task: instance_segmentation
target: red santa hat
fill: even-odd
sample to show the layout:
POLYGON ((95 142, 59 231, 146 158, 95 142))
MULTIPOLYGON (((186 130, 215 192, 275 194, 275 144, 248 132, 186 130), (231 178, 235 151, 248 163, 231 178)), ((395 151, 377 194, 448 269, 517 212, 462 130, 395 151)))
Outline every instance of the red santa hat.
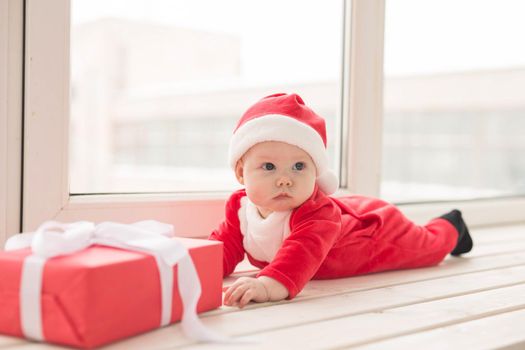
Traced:
POLYGON ((237 161, 255 144, 266 141, 279 141, 294 145, 302 149, 310 155, 317 168, 317 183, 322 191, 326 194, 333 194, 338 189, 338 178, 329 168, 329 163, 326 148, 327 143, 325 121, 311 109, 305 105, 300 95, 279 93, 264 97, 248 109, 239 121, 230 140, 229 153, 230 166, 235 169, 237 161))

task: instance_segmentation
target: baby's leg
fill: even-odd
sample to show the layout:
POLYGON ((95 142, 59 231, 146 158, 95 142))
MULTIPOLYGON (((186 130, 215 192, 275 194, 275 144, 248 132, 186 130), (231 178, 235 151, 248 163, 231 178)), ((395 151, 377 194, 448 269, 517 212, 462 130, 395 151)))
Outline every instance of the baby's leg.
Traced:
POLYGON ((425 225, 421 226, 417 225, 407 218, 393 204, 383 208, 383 226, 374 234, 375 246, 371 267, 374 272, 395 269, 416 268, 436 265, 442 261, 456 246, 458 242, 458 232, 452 223, 444 218, 437 218, 432 220, 425 225))

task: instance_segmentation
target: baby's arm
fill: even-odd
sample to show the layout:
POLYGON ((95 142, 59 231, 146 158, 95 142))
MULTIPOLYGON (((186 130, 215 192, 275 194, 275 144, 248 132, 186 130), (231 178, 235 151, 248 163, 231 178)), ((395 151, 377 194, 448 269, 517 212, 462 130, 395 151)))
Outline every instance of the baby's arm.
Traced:
POLYGON ((214 230, 209 237, 209 239, 223 242, 223 276, 228 276, 233 272, 237 264, 243 260, 245 253, 242 245, 243 237, 240 231, 240 225, 238 215, 240 204, 240 199, 244 194, 240 191, 235 191, 230 197, 226 204, 224 221, 219 225, 218 229, 214 230))
POLYGON ((229 287, 224 296, 224 304, 228 306, 237 306, 242 308, 252 300, 256 302, 279 301, 288 297, 288 291, 284 285, 272 278, 265 276, 261 276, 257 278, 245 277, 239 278, 233 285, 229 287))

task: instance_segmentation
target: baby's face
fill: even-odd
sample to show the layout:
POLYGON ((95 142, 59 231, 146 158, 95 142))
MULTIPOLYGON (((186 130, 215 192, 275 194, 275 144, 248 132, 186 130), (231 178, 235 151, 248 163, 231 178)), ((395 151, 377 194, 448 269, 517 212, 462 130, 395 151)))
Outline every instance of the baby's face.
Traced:
POLYGON ((313 193, 316 180, 316 167, 308 153, 297 147, 284 142, 260 142, 248 150, 237 164, 236 171, 237 178, 245 187, 248 198, 257 206, 261 215, 265 217, 274 211, 284 211, 294 209, 306 201, 313 193))

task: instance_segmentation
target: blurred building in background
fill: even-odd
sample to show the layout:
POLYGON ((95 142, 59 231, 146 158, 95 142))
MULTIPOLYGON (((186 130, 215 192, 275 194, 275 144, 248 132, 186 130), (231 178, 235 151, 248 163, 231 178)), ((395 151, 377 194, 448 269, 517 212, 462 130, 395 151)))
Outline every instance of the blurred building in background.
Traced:
MULTIPOLYGON (((241 40, 235 36, 131 21, 105 19, 72 27, 70 155, 71 193, 157 192, 161 191, 230 190, 235 187, 235 180, 227 165, 227 151, 230 135, 239 117, 249 105, 265 95, 277 92, 299 92, 316 111, 328 120, 329 150, 334 167, 338 167, 339 122, 341 91, 340 81, 312 81, 272 84, 252 83, 242 79, 241 40)), ((392 201, 407 201, 506 195, 525 192, 525 139, 522 135, 525 125, 525 68, 508 70, 468 72, 428 76, 386 77, 384 89, 383 185, 382 196, 392 201)))
POLYGON ((525 139, 522 135, 525 129, 525 67, 505 70, 489 70, 422 76, 386 78, 384 88, 383 178, 383 190, 391 199, 412 201, 429 199, 468 198, 517 195, 525 193, 525 139))
MULTIPOLYGON (((313 108, 327 118, 328 132, 336 136, 333 127, 338 111, 336 107, 340 92, 336 81, 271 85, 252 84, 241 79, 241 40, 233 36, 124 20, 105 19, 72 27, 70 153, 71 193, 152 192, 164 191, 229 190, 237 185, 227 163, 227 151, 229 139, 237 121, 247 107, 262 97, 280 91, 297 91, 306 99, 316 96, 313 108)), ((333 160, 335 137, 331 137, 329 151, 333 160)))

